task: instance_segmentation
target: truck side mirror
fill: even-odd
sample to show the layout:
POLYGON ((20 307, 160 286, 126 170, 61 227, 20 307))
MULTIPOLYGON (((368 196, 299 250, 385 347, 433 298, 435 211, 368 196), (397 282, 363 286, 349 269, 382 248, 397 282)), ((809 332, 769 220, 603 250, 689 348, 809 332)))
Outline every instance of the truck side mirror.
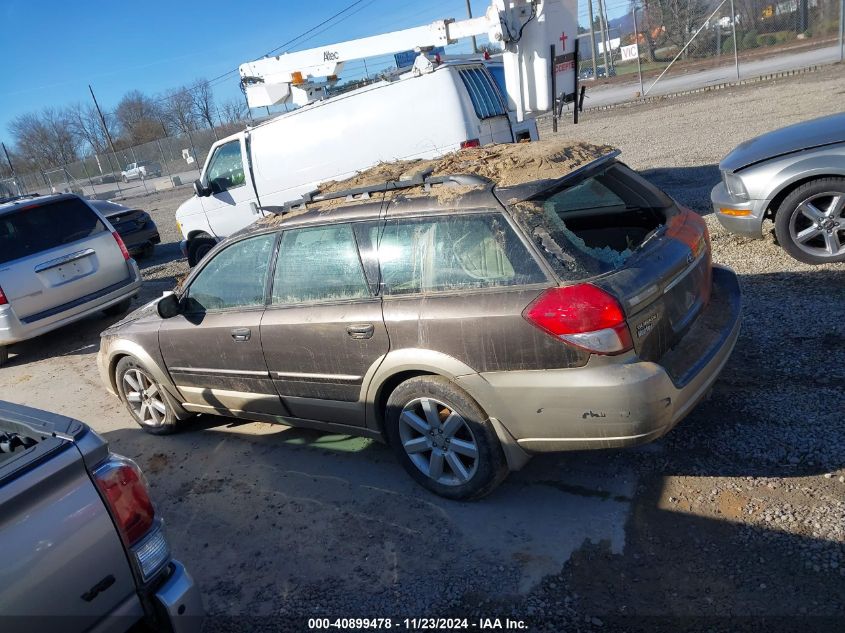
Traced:
POLYGON ((210 186, 204 185, 200 179, 194 181, 193 185, 195 193, 198 197, 207 197, 212 194, 212 190, 210 186))
POLYGON ((172 292, 165 292, 157 305, 157 309, 159 316, 163 319, 168 319, 176 316, 181 313, 181 307, 179 299, 175 293, 171 291, 172 292))

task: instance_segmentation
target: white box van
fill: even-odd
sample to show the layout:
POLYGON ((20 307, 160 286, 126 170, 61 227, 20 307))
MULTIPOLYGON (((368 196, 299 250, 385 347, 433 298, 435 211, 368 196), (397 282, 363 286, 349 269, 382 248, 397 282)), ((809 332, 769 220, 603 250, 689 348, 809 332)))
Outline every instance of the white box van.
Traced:
POLYGON ((183 239, 182 248, 192 266, 201 259, 217 241, 254 222, 261 214, 261 206, 279 206, 313 190, 321 182, 343 179, 383 161, 436 157, 465 147, 515 141, 506 105, 489 71, 480 63, 444 63, 423 75, 405 74, 392 81, 384 81, 306 106, 216 142, 211 148, 199 180, 195 184, 196 195, 181 205, 175 215, 183 239))

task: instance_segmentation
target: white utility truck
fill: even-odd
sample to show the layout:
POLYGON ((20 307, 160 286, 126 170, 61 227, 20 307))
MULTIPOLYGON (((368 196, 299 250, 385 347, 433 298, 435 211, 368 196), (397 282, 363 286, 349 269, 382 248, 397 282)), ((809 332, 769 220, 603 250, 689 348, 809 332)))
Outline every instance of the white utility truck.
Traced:
POLYGON ((221 140, 212 146, 192 197, 177 209, 176 220, 183 237, 182 248, 193 266, 219 241, 262 216, 261 207, 283 205, 315 189, 320 182, 343 179, 378 163, 402 159, 430 159, 462 148, 516 141, 512 123, 551 110, 558 95, 574 90, 574 61, 569 60, 576 34, 577 0, 494 0, 484 16, 463 21, 443 20, 424 26, 262 59, 240 66, 240 76, 250 108, 289 103, 301 107, 221 140), (409 72, 330 98, 327 92, 337 84, 345 61, 411 49, 420 52, 409 72), (426 52, 481 33, 504 46, 502 61, 508 95, 503 95, 483 61, 445 61, 428 58, 426 52), (556 73, 557 96, 552 94, 552 72, 556 73))

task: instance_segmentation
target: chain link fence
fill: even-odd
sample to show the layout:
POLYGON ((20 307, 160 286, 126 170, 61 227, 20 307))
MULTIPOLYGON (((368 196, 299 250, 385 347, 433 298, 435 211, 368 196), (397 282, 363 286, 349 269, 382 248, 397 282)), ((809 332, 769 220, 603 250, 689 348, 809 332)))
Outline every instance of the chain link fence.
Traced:
MULTIPOLYGON (((624 4, 615 4, 617 18, 610 20, 594 19, 594 29, 580 34, 579 78, 583 81, 614 85, 632 84, 623 101, 771 74, 793 69, 843 61, 843 16, 845 0, 633 0, 624 4), (593 51, 590 46, 591 36, 594 41, 593 51)), ((608 10, 599 3, 596 8, 600 18, 608 10)))
POLYGON ((73 192, 90 198, 109 199, 118 199, 191 184, 198 176, 213 143, 234 130, 192 130, 178 137, 169 136, 141 145, 94 154, 80 160, 50 169, 33 172, 18 172, 13 179, 7 179, 10 187, 12 182, 21 193, 37 193, 42 194, 73 192), (141 179, 130 172, 128 178, 124 173, 131 165, 143 165, 146 175, 141 179))

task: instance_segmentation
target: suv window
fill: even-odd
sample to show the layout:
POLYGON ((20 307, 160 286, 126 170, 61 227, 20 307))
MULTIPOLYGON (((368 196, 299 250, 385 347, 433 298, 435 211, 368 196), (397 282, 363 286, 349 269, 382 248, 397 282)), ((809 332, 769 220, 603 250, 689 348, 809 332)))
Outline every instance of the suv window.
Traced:
POLYGON ((215 151, 208 167, 206 176, 208 184, 214 193, 220 193, 241 186, 245 184, 245 176, 239 140, 235 140, 218 147, 215 151))
POLYGON ((380 264, 384 293, 390 295, 533 284, 547 281, 539 266, 502 215, 497 213, 481 214, 458 214, 421 219, 388 221, 383 227, 374 226, 370 228, 370 240, 376 247, 380 264))
POLYGON ((347 224, 289 230, 284 233, 281 241, 273 284, 272 304, 295 304, 311 302, 334 301, 365 298, 370 296, 351 226, 347 224))
POLYGON ((241 307, 263 306, 267 276, 271 254, 275 243, 276 234, 267 234, 239 241, 214 256, 203 268, 193 280, 187 292, 188 312, 196 312, 241 307))
POLYGON ((86 203, 79 199, 71 198, 26 208, 10 213, 0 214, 0 264, 1 264, 77 241, 105 231, 106 227, 86 203))

